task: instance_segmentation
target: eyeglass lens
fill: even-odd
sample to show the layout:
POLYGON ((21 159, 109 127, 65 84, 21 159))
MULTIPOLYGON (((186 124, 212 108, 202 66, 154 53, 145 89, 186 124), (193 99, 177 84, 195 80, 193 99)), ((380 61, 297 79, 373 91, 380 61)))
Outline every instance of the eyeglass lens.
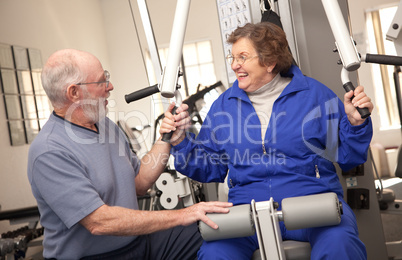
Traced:
POLYGON ((244 64, 246 59, 244 56, 235 57, 232 55, 228 55, 226 58, 229 64, 232 65, 235 59, 236 61, 239 65, 240 65, 244 64))

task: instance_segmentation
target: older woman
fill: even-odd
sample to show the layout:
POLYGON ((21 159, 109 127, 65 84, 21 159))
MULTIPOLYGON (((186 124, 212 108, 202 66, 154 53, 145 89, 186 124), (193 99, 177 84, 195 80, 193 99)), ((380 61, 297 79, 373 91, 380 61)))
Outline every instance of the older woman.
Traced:
MULTIPOLYGON (((311 259, 366 259, 365 245, 359 240, 356 220, 352 210, 343 199, 343 191, 333 163, 338 163, 343 170, 348 170, 366 161, 368 148, 372 135, 371 119, 362 119, 355 107, 367 108, 372 111, 373 105, 361 86, 345 94, 343 103, 330 89, 314 79, 304 76, 297 66, 292 65, 292 60, 285 34, 279 27, 270 23, 247 24, 235 30, 227 40, 232 44, 232 53, 227 58, 237 78, 232 87, 222 94, 213 104, 196 139, 191 135, 175 132, 172 141, 176 170, 200 182, 223 182, 228 173, 229 200, 235 204, 249 203, 253 199, 260 201, 268 200, 272 197, 279 202, 284 198, 329 192, 335 192, 343 204, 343 213, 341 223, 336 226, 298 230, 287 230, 281 222, 282 236, 284 240, 310 241, 312 248, 311 259)), ((250 259, 259 244, 255 236, 203 243, 198 255, 200 259, 250 259)), ((160 133, 168 132, 189 121, 166 112, 160 133)))

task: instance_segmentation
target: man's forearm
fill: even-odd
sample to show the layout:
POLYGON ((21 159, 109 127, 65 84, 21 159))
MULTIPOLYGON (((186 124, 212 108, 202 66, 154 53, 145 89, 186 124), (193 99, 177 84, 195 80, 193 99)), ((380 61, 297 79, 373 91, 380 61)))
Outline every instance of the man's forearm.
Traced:
POLYGON ((104 205, 99 208, 79 222, 94 235, 104 235, 127 236, 131 236, 147 234, 181 225, 180 220, 180 214, 177 210, 151 211, 134 210, 120 207, 113 207, 104 205))
POLYGON ((136 178, 136 182, 137 194, 144 194, 153 184, 164 170, 169 159, 171 145, 159 139, 160 140, 156 141, 152 148, 141 160, 141 164, 140 171, 136 178))

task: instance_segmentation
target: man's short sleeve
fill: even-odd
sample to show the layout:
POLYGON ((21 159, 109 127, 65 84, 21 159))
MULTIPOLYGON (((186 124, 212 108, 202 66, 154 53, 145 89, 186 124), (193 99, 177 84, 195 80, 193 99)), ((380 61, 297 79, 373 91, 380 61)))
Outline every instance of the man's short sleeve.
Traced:
POLYGON ((85 166, 81 165, 70 155, 59 152, 47 152, 38 157, 34 163, 32 181, 35 188, 43 199, 68 228, 70 228, 93 211, 103 205, 104 203, 91 183, 90 179, 85 176, 85 166))

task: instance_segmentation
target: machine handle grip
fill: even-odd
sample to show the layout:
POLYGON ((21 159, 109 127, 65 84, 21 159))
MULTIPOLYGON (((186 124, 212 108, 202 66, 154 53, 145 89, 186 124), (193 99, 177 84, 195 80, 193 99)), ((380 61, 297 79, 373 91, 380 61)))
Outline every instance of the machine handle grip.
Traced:
POLYGON ((155 85, 136 91, 130 94, 125 95, 125 99, 127 103, 129 103, 138 100, 156 93, 159 92, 158 84, 155 84, 155 85))
POLYGON ((388 65, 402 66, 402 57, 400 56, 385 55, 373 54, 366 54, 365 58, 365 62, 368 63, 372 63, 388 65))
MULTIPOLYGON (((370 116, 371 114, 368 109, 369 108, 362 108, 356 107, 356 108, 360 114, 362 119, 364 119, 370 116)), ((344 84, 343 87, 344 88, 346 92, 348 92, 352 90, 354 91, 355 89, 352 82, 349 81, 344 84)), ((351 99, 352 99, 355 97, 353 96, 351 99)))
MULTIPOLYGON (((169 143, 173 133, 173 131, 172 131, 168 133, 164 133, 162 136, 162 141, 167 142, 169 143)), ((175 106, 172 110, 171 112, 174 116, 176 113, 176 109, 179 107, 175 106)))

